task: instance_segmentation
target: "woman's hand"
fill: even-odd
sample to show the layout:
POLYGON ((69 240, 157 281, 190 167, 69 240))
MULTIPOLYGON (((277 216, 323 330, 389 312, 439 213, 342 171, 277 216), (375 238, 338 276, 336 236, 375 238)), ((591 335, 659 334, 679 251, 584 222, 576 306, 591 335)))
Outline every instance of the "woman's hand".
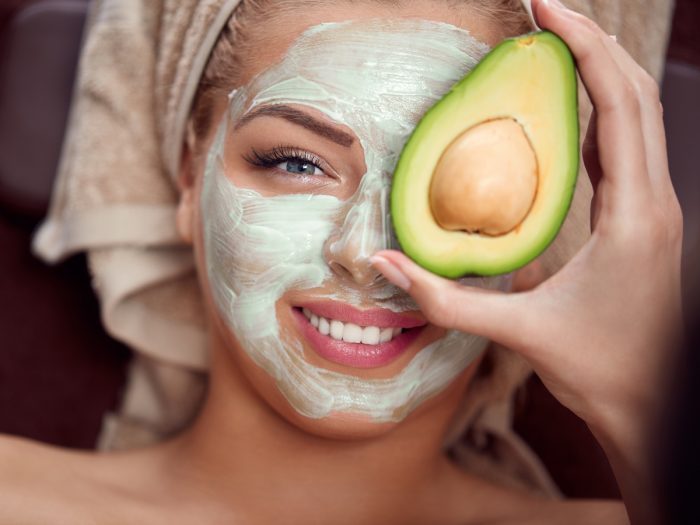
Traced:
POLYGON ((377 253, 372 262, 389 280, 409 291, 427 317, 434 324, 486 336, 522 354, 558 400, 586 421, 607 452, 630 510, 628 499, 643 497, 647 488, 647 429, 660 409, 672 347, 671 336, 679 325, 681 309, 680 286, 682 215, 669 176, 664 128, 657 84, 620 46, 590 19, 544 0, 532 2, 539 25, 558 34, 569 45, 595 109, 584 148, 584 160, 595 192, 592 204, 592 237, 576 256, 555 275, 530 291, 507 294, 466 287, 423 270, 399 252, 387 251, 377 253))

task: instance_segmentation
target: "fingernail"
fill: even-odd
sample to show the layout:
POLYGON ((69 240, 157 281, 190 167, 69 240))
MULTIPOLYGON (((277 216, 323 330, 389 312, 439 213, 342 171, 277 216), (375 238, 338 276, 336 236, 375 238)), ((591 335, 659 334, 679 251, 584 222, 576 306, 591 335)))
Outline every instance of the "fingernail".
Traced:
POLYGON ((411 284, 408 278, 399 268, 386 258, 374 255, 370 257, 369 261, 374 266, 391 282, 395 285, 405 290, 409 289, 411 284))
POLYGON ((611 39, 613 39, 616 43, 617 41, 617 36, 615 35, 609 35, 611 39))

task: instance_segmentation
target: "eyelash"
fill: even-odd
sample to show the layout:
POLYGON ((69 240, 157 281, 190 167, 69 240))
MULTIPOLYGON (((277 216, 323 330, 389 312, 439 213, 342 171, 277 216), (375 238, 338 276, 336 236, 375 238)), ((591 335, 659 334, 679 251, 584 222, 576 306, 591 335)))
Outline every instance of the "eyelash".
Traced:
MULTIPOLYGON (((243 159, 254 166, 266 169, 273 169, 280 163, 293 160, 297 160, 314 165, 317 168, 325 173, 322 160, 313 154, 290 146, 277 146, 266 152, 261 153, 253 148, 252 154, 244 155, 243 159)), ((293 175, 293 174, 287 172, 286 176, 293 175)))

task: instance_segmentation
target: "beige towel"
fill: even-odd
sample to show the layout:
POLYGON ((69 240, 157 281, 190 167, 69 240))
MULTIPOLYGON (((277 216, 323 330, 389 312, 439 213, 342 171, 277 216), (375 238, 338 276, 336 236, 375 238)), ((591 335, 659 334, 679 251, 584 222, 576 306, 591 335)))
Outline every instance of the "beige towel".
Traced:
MULTIPOLYGON (((219 32, 239 0, 95 0, 92 6, 70 121, 49 215, 35 238, 35 252, 47 262, 58 261, 75 252, 87 251, 104 324, 110 333, 136 350, 122 407, 117 414, 107 415, 99 445, 101 449, 127 448, 153 442, 183 427, 196 412, 206 385, 207 356, 200 295, 194 277, 191 250, 179 242, 174 217, 177 193, 172 179, 177 167, 186 116, 203 67, 219 32)), ((499 482, 557 496, 558 492, 535 456, 511 430, 513 394, 531 372, 521 359, 504 349, 491 348, 487 359, 494 365, 474 381, 460 416, 446 442, 465 467, 499 482)), ((570 0, 570 6, 597 20, 652 73, 659 78, 667 38, 671 6, 668 0, 622 0, 570 0)), ((541 258, 549 274, 561 267, 587 239, 591 187, 582 168, 572 210, 558 239, 541 258)), ((590 113, 590 104, 582 92, 581 115, 584 134, 590 113)))

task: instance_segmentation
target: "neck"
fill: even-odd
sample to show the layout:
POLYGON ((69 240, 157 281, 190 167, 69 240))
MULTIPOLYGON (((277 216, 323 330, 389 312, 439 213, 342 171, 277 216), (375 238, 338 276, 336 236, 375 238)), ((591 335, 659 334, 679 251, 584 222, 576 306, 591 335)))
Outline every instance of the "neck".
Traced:
POLYGON ((269 519, 295 515, 292 521, 325 522, 342 523, 388 522, 397 520, 397 509, 415 508, 419 494, 437 490, 440 481, 451 468, 442 451, 442 440, 462 397, 475 366, 470 367, 442 393, 427 401, 399 424, 385 425, 379 435, 366 438, 343 439, 320 437, 285 419, 261 397, 242 374, 222 340, 214 333, 212 337, 212 361, 209 393, 199 417, 189 430, 172 442, 172 448, 184 470, 179 473, 181 481, 191 480, 194 487, 206 487, 206 495, 235 507, 237 516, 245 508, 252 514, 269 513, 269 519))

